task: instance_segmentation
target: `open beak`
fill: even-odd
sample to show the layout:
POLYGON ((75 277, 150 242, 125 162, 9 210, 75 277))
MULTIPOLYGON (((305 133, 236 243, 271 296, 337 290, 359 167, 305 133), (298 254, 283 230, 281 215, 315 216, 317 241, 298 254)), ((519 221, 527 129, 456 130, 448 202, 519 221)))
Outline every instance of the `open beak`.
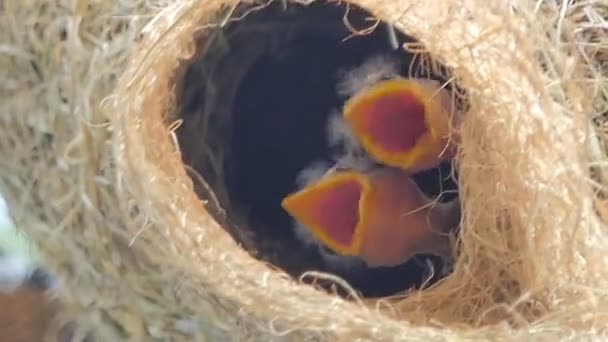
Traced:
POLYGON ((414 173, 436 167, 443 161, 453 157, 454 151, 448 140, 451 116, 450 96, 440 86, 439 82, 427 80, 398 78, 381 81, 359 92, 348 100, 343 109, 343 117, 350 126, 355 136, 370 156, 379 162, 414 173))
POLYGON ((311 230, 312 235, 336 253, 343 255, 357 255, 361 244, 362 231, 366 224, 366 212, 362 211, 364 206, 362 201, 370 191, 370 184, 365 176, 355 172, 346 171, 342 172, 336 172, 323 178, 284 198, 281 205, 294 219, 311 230))

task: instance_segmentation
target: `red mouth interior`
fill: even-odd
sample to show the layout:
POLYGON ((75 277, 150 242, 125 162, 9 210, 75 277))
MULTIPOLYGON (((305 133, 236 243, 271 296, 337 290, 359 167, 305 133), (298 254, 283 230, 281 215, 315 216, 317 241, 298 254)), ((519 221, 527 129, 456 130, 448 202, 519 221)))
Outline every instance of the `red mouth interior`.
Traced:
POLYGON ((354 235, 355 229, 359 220, 359 203, 362 193, 362 186, 355 180, 346 180, 324 189, 323 193, 318 196, 316 200, 316 204, 311 214, 313 222, 317 222, 319 228, 323 230, 330 238, 337 243, 346 247, 350 245, 354 235))
POLYGON ((406 152, 414 147, 417 141, 427 129, 425 118, 424 105, 413 93, 393 93, 381 96, 367 104, 362 113, 362 126, 366 133, 375 145, 390 153, 401 153, 406 152))

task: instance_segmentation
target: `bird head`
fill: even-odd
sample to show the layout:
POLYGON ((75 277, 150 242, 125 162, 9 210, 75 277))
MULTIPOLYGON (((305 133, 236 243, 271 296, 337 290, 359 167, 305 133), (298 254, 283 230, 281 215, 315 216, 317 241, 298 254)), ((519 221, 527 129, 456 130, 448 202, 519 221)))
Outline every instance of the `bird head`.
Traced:
POLYGON ((450 128, 453 123, 452 102, 449 93, 441 87, 439 82, 430 80, 398 78, 380 81, 363 89, 346 101, 343 110, 343 118, 370 157, 388 166, 397 167, 412 173, 436 167, 443 161, 451 159, 455 153, 454 145, 450 143, 450 128))
POLYGON ((387 168, 368 173, 349 171, 333 172, 283 199, 282 206, 295 220, 310 230, 312 235, 335 253, 341 255, 358 256, 370 266, 393 266, 407 261, 416 254, 427 253, 443 256, 446 246, 446 240, 441 233, 447 229, 441 219, 445 214, 437 210, 432 210, 427 206, 430 202, 421 192, 408 174, 400 170, 387 168))

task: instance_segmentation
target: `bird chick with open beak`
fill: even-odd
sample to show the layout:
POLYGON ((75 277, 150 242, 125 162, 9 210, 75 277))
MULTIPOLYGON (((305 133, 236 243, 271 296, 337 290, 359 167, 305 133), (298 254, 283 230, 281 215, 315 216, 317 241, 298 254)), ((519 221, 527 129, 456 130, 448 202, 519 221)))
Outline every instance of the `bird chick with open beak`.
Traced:
POLYGON ((348 97, 342 111, 343 119, 354 138, 374 161, 387 165, 403 169, 412 174, 437 167, 441 163, 452 159, 457 151, 449 133, 459 119, 460 115, 453 102, 450 92, 442 87, 439 81, 417 78, 405 78, 400 76, 396 60, 382 55, 370 59, 357 68, 345 73, 338 87, 340 92, 348 97))
MULTIPOLYGON (((292 216, 296 237, 306 245, 316 249, 325 264, 333 270, 351 271, 360 270, 364 265, 361 259, 356 256, 348 256, 338 254, 326 245, 314 235, 312 230, 292 216)), ((331 163, 327 161, 318 160, 314 162, 308 167, 300 172, 297 177, 296 181, 299 191, 313 185, 320 180, 330 175, 343 169, 343 165, 352 161, 347 158, 340 163, 331 163)))
MULTIPOLYGON (((347 170, 354 170, 360 172, 368 172, 378 167, 376 163, 371 159, 356 140, 349 128, 343 120, 341 113, 337 110, 330 113, 326 126, 328 140, 329 156, 325 159, 317 159, 307 167, 299 172, 296 177, 296 185, 298 189, 303 189, 336 172, 347 170)), ((361 259, 355 256, 339 255, 326 246, 312 234, 310 229, 294 219, 294 231, 299 240, 305 244, 316 249, 326 265, 335 270, 346 270, 351 271, 361 269, 364 265, 361 259)))
POLYGON ((457 225, 459 220, 459 206, 458 202, 442 203, 434 203, 420 191, 415 183, 406 172, 393 168, 383 168, 367 173, 355 171, 338 171, 330 173, 299 191, 289 195, 282 201, 282 207, 297 221, 309 229, 314 237, 337 254, 344 256, 355 256, 363 260, 368 267, 387 267, 399 265, 419 254, 432 254, 449 261, 451 253, 448 231, 457 225))

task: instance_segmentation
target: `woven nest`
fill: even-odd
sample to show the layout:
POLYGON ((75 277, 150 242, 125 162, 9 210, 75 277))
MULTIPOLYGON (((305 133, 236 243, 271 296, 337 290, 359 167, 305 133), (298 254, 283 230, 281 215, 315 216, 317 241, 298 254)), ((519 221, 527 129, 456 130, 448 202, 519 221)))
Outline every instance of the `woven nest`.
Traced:
MULTIPOLYGON (((0 185, 16 224, 34 240, 50 269, 61 279, 60 311, 50 335, 69 325, 73 340, 283 340, 420 340, 601 338, 605 334, 608 232, 604 226, 605 143, 603 114, 607 108, 608 41, 606 29, 607 6, 583 0, 570 5, 521 1, 506 7, 502 1, 405 1, 355 0, 345 3, 304 1, 258 2, 221 1, 141 2, 56 3, 4 0, 0 5, 0 70, 5 81, 1 88, 0 185), (393 24, 407 49, 399 52, 408 73, 442 79, 466 98, 466 115, 460 127, 457 188, 463 205, 462 223, 455 248, 456 262, 450 275, 423 285, 422 267, 414 261, 396 268, 336 274, 343 279, 315 273, 299 281, 305 270, 332 271, 292 236, 289 221, 276 208, 278 198, 290 189, 295 172, 312 158, 327 110, 341 103, 334 95, 331 75, 387 48, 382 29, 393 24), (311 277, 325 279, 324 287, 310 286, 311 277), (322 290, 341 287, 341 297, 322 290)), ((417 179, 431 194, 457 185, 437 182, 438 174, 451 173, 448 166, 417 179)))

